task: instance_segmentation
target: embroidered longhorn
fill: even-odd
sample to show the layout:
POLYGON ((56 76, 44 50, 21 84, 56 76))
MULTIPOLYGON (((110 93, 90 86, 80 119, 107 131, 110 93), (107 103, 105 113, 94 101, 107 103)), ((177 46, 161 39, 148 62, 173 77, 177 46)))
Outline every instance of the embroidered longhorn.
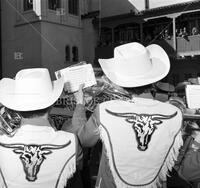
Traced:
POLYGON ((68 146, 71 142, 72 141, 70 141, 63 145, 53 145, 49 144, 45 145, 34 145, 15 144, 8 144, 0 143, 0 147, 1 146, 8 148, 12 148, 14 149, 13 152, 17 154, 20 154, 20 157, 19 157, 23 165, 24 171, 26 175, 26 179, 29 181, 34 181, 37 179, 37 175, 40 169, 41 164, 43 163, 44 159, 46 159, 45 155, 51 154, 52 152, 51 150, 57 149, 61 149, 68 146))
POLYGON ((58 130, 60 130, 65 122, 66 121, 72 117, 67 116, 57 115, 50 115, 51 120, 52 119, 55 126, 58 130))
POLYGON ((128 113, 122 113, 112 112, 106 109, 107 112, 112 115, 120 117, 124 117, 127 122, 132 124, 132 127, 136 135, 136 139, 138 144, 138 149, 142 151, 145 151, 148 147, 148 143, 150 142, 152 135, 157 127, 155 126, 161 124, 162 124, 163 121, 162 120, 170 119, 176 116, 177 114, 177 112, 171 115, 153 114, 146 114, 128 113))

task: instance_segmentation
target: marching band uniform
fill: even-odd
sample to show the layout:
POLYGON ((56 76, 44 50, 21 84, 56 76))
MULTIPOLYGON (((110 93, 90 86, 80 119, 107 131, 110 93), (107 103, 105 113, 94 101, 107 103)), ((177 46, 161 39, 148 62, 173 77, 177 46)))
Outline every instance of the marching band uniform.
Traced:
POLYGON ((18 128, 14 136, 4 135, 0 136, 0 187, 17 188, 63 188, 68 185, 68 183, 76 171, 77 166, 81 163, 82 155, 82 151, 75 135, 68 132, 55 130, 48 121, 48 111, 45 111, 45 114, 32 116, 24 117, 22 112, 27 112, 30 114, 39 114, 38 110, 44 110, 53 105, 62 93, 64 82, 63 78, 53 81, 52 82, 48 70, 44 68, 35 68, 31 69, 26 69, 19 71, 16 75, 15 80, 7 78, 3 78, 0 83, 1 92, 0 97, 0 102, 7 108, 22 114, 21 123, 21 127, 18 128))
MULTIPOLYGON (((79 137, 82 145, 91 146, 95 144, 100 137, 103 143, 103 148, 96 185, 96 188, 128 188, 137 187, 152 188, 159 187, 165 181, 168 170, 171 170, 178 155, 182 142, 181 130, 182 122, 182 113, 178 108, 170 104, 160 102, 151 98, 149 99, 150 93, 144 93, 138 97, 133 96, 132 100, 113 100, 102 103, 98 105, 93 114, 85 125, 79 132, 79 137)), ((114 58, 106 60, 99 60, 102 69, 107 77, 114 83, 119 86, 132 88, 142 86, 156 82, 166 76, 169 70, 170 65, 168 57, 162 48, 157 45, 151 45, 145 48, 140 43, 129 43, 115 48, 114 53, 114 58), (158 67, 156 69, 156 63, 158 67)), ((85 115, 81 111, 80 116, 85 115)))

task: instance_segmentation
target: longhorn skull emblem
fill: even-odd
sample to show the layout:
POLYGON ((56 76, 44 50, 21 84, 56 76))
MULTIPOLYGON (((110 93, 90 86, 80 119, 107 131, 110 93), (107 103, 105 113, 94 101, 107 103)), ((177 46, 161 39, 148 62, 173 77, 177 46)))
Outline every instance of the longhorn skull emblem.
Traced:
POLYGON ((154 114, 147 114, 129 113, 121 113, 113 112, 109 110, 106 109, 107 112, 112 115, 119 117, 123 117, 128 123, 132 124, 132 128, 134 131, 136 135, 136 139, 138 144, 138 149, 141 151, 145 151, 148 147, 148 145, 151 139, 152 135, 156 129, 157 128, 156 126, 163 123, 162 119, 163 120, 171 119, 177 115, 177 112, 174 112, 176 113, 170 115, 154 114))
POLYGON ((2 146, 6 148, 10 148, 14 149, 13 152, 17 154, 20 154, 20 157, 19 157, 23 165, 23 168, 26 175, 26 179, 29 181, 34 181, 37 179, 37 175, 40 169, 41 164, 43 163, 44 159, 46 159, 45 155, 51 154, 53 152, 50 150, 61 149, 68 146, 71 142, 72 141, 70 141, 63 145, 53 145, 49 144, 41 145, 37 145, 31 144, 33 145, 17 144, 8 144, 0 143, 0 146, 2 146))

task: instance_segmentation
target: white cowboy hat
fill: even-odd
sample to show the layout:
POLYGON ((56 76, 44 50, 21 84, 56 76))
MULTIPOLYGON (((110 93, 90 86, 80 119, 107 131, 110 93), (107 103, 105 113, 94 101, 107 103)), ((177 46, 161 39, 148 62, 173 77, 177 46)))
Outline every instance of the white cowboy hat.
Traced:
POLYGON ((3 78, 0 82, 0 103, 1 103, 8 108, 19 111, 32 111, 46 108, 52 105, 59 97, 63 91, 64 81, 62 77, 59 79, 52 82, 48 69, 44 68, 33 68, 31 69, 23 69, 17 73, 15 79, 3 78))
POLYGON ((158 81, 165 77, 168 73, 170 68, 170 62, 167 53, 158 45, 154 44, 150 45, 145 48, 142 44, 135 42, 129 43, 119 46, 114 49, 114 58, 106 59, 99 59, 100 66, 107 77, 114 83, 120 86, 125 87, 136 87, 145 85, 153 83, 158 81))

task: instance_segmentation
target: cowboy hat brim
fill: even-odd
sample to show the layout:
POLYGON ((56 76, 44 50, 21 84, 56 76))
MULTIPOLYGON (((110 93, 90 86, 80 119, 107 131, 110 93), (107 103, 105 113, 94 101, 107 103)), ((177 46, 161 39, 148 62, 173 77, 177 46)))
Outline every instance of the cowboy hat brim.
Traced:
POLYGON ((63 78, 57 79, 59 80, 52 81, 52 92, 45 96, 36 93, 34 94, 29 95, 21 93, 16 93, 15 90, 15 80, 8 78, 3 78, 0 82, 0 91, 1 89, 0 96, 0 100, 1 104, 10 109, 18 111, 31 111, 43 109, 53 105, 60 96, 63 90, 64 84, 64 80, 63 78))
POLYGON ((187 81, 182 82, 178 83, 176 87, 175 88, 176 91, 185 90, 185 88, 187 85, 191 85, 191 83, 187 81))
POLYGON ((148 72, 143 75, 133 76, 127 76, 123 74, 120 73, 120 69, 116 69, 116 65, 115 58, 105 59, 99 59, 99 62, 102 69, 106 76, 114 83, 120 86, 125 87, 137 87, 147 85, 158 81, 165 77, 168 73, 170 68, 170 64, 169 59, 166 53, 160 46, 153 44, 146 47, 149 53, 151 60, 151 68, 148 72))

